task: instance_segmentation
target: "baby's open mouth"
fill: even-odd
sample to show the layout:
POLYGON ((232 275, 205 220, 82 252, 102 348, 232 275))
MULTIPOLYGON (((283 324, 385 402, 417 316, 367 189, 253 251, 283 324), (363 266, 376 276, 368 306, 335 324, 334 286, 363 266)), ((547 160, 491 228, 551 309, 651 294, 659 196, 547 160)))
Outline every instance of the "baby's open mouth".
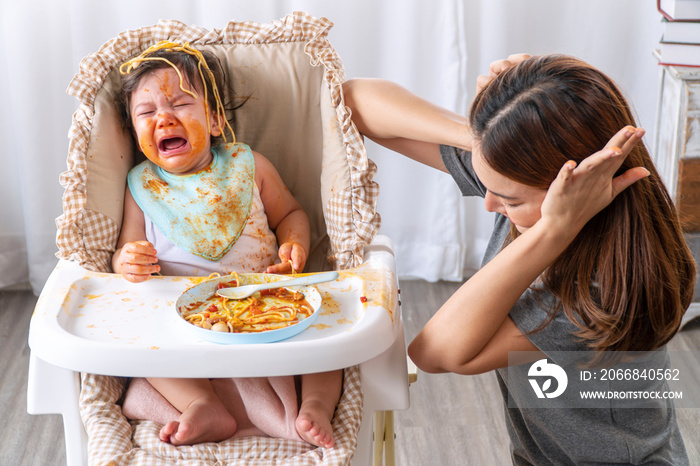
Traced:
POLYGON ((168 152, 172 151, 177 150, 186 146, 187 144, 187 140, 183 138, 179 137, 175 137, 171 138, 162 139, 159 143, 159 151, 164 152, 168 152))

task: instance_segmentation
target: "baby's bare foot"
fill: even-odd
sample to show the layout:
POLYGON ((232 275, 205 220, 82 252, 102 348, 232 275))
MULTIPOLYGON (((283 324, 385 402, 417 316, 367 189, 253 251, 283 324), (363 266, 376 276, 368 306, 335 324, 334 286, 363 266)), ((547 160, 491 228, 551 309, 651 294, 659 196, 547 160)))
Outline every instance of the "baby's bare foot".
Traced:
POLYGON ((306 401, 300 408, 299 414, 296 420, 295 425, 298 434, 307 442, 319 447, 330 448, 334 446, 334 440, 331 419, 322 403, 313 401, 306 401))
POLYGON ((207 442, 216 442, 230 438, 236 432, 237 424, 233 417, 218 399, 214 400, 200 398, 192 402, 182 414, 177 421, 171 421, 162 428, 159 436, 162 441, 176 445, 190 445, 207 442))

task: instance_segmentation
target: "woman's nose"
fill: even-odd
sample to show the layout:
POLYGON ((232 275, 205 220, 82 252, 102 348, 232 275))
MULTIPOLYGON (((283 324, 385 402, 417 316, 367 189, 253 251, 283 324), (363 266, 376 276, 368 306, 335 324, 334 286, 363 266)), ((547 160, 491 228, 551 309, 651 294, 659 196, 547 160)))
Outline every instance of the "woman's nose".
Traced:
POLYGON ((504 213, 503 205, 501 201, 494 195, 487 190, 484 200, 485 207, 487 211, 492 212, 504 213))

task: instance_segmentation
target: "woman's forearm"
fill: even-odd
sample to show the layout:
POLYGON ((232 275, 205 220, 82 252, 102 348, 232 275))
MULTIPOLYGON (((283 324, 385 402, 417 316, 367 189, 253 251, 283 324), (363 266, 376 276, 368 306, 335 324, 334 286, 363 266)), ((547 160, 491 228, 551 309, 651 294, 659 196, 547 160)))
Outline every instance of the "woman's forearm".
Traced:
POLYGON ((441 144, 454 146, 471 151, 471 134, 465 117, 433 104, 392 82, 379 79, 354 79, 346 82, 343 87, 346 104, 352 113, 353 121, 361 133, 376 142, 429 165, 444 169, 436 147, 441 144))
MULTIPOLYGON (((559 231, 540 221, 510 244, 463 285, 438 311, 409 346, 409 355, 418 367, 428 372, 442 372, 471 373, 470 365, 481 365, 475 361, 503 324, 510 310, 525 291, 550 264, 564 251, 575 235, 569 231, 559 231)), ((509 350, 517 350, 519 342, 506 340, 499 343, 504 347, 496 349, 505 355, 509 350)))

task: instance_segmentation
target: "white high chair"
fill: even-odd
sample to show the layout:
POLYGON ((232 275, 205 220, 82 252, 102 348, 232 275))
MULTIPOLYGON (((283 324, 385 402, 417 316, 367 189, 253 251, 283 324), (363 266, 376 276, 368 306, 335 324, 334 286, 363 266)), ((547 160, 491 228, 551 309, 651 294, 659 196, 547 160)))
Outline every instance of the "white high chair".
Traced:
POLYGON ((30 325, 29 342, 31 351, 28 387, 28 413, 63 415, 68 464, 171 464, 176 460, 197 459, 225 462, 252 460, 257 464, 280 464, 280 458, 295 464, 381 464, 383 451, 387 465, 393 463, 393 410, 408 408, 408 380, 404 338, 392 244, 387 237, 375 236, 380 222, 374 206, 378 189, 372 179, 375 169, 343 103, 341 85, 345 78, 340 59, 325 37, 333 23, 299 12, 269 24, 231 21, 224 29, 210 31, 173 21, 121 34, 84 59, 68 91, 82 101, 71 126, 68 170, 60 178, 65 189, 63 214, 57 221, 60 260, 40 296, 30 325), (315 325, 289 340, 263 345, 222 345, 198 340, 179 330, 173 302, 194 280, 181 277, 156 277, 142 284, 132 284, 110 272, 110 259, 119 234, 126 174, 135 162, 131 136, 122 129, 114 100, 120 89, 119 65, 159 41, 168 39, 211 51, 220 58, 236 97, 250 97, 235 113, 233 125, 237 138, 269 158, 309 216, 312 228, 312 247, 306 271, 334 268, 342 271, 339 281, 317 286, 324 297, 324 311, 315 325), (253 437, 179 448, 157 441, 157 432, 147 423, 128 424, 118 405, 127 377, 246 377, 300 374, 345 368, 344 390, 333 424, 337 447, 324 451, 301 442, 253 437))

